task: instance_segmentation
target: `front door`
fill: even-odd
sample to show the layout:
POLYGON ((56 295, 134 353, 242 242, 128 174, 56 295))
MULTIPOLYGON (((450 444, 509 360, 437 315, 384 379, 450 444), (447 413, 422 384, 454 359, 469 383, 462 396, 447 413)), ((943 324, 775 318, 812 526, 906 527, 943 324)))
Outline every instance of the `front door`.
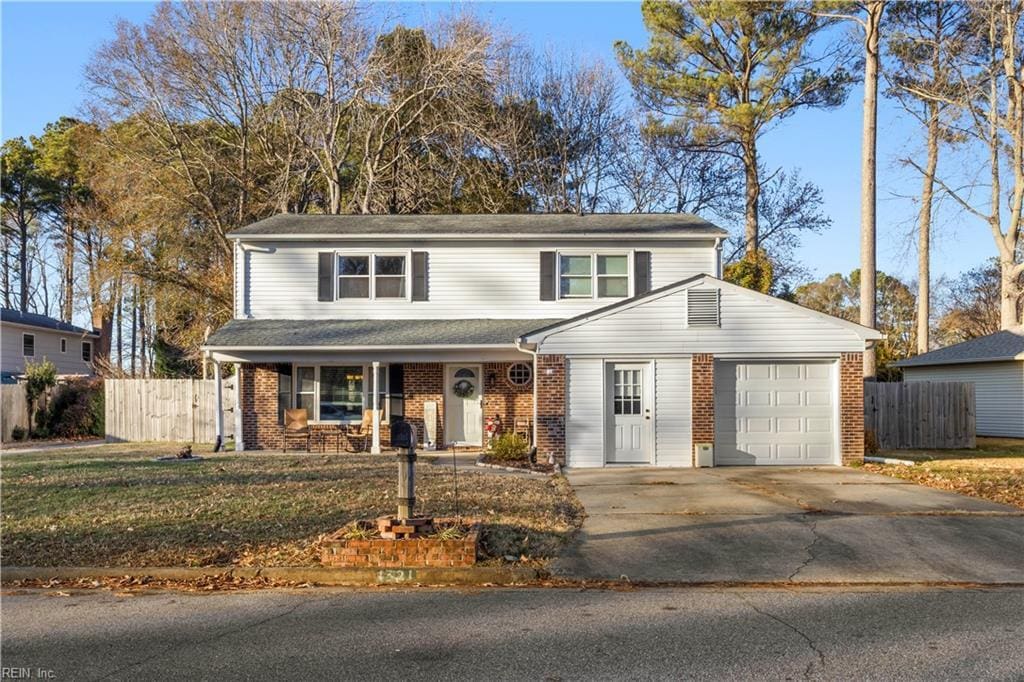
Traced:
POLYGON ((446 377, 446 441, 453 443, 482 446, 483 418, 482 410, 483 396, 482 366, 478 365, 453 364, 447 366, 446 377))
POLYGON ((648 397, 648 364, 630 363, 614 363, 608 365, 606 381, 607 409, 609 431, 607 463, 649 464, 651 460, 651 408, 648 397))

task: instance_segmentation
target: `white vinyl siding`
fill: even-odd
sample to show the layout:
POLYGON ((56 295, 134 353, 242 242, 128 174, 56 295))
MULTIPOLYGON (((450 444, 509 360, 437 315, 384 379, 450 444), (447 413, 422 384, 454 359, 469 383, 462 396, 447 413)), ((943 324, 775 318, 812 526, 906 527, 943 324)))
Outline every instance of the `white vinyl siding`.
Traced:
MULTIPOLYGON (((539 301, 540 251, 576 250, 573 244, 542 242, 449 242, 388 244, 388 249, 427 250, 429 301, 344 299, 331 302, 317 302, 317 252, 341 250, 356 252, 380 250, 382 245, 356 241, 306 244, 268 243, 238 259, 248 271, 235 276, 249 286, 236 294, 243 297, 242 309, 255 318, 298 319, 364 319, 567 318, 607 304, 613 299, 586 298, 539 301)), ((713 240, 664 243, 638 240, 629 246, 651 252, 651 284, 654 289, 700 274, 715 272, 716 254, 713 240)), ((587 251, 595 253, 622 253, 622 243, 597 242, 586 244, 587 251)))
POLYGON ((686 467, 692 466, 691 445, 691 360, 687 358, 665 358, 655 360, 655 403, 654 407, 655 429, 655 462, 657 466, 686 467))
MULTIPOLYGON (((642 355, 649 356, 711 352, 716 356, 820 355, 864 351, 864 341, 854 330, 788 303, 727 287, 721 287, 720 327, 686 328, 686 290, 678 290, 643 300, 632 306, 551 334, 541 344, 541 352, 548 354, 581 355, 642 355)), ((713 280, 699 284, 702 289, 718 286, 713 280)))
POLYGON ((926 367, 909 367, 904 370, 905 382, 920 381, 945 382, 969 382, 975 384, 976 418, 976 433, 981 436, 996 436, 1024 438, 1024 361, 1008 361, 1004 362, 977 363, 954 365, 941 365, 926 367))
POLYGON ((566 388, 568 399, 566 410, 566 461, 568 467, 600 467, 604 465, 604 439, 603 362, 598 359, 573 359, 567 359, 566 376, 566 388))
POLYGON ((81 360, 81 337, 65 331, 48 330, 41 328, 31 328, 5 323, 2 326, 2 339, 0 339, 0 367, 2 371, 17 374, 23 373, 26 359, 23 355, 23 333, 34 334, 34 356, 27 359, 33 362, 39 362, 45 359, 50 360, 56 367, 58 375, 74 375, 93 374, 92 365, 81 360), (66 351, 62 353, 60 344, 63 337, 67 341, 66 351))

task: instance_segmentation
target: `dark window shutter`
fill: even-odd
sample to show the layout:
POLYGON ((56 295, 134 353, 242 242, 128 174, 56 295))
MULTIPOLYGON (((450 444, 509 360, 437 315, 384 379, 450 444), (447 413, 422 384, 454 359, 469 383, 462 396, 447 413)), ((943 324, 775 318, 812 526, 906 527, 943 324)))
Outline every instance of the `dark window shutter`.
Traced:
POLYGON ((637 251, 634 255, 634 291, 635 295, 647 293, 651 288, 651 252, 647 251, 637 251))
POLYGON ((550 251, 540 252, 540 300, 545 301, 556 300, 556 286, 557 282, 556 273, 556 252, 550 251))
POLYGON ((334 298, 334 256, 333 252, 320 252, 318 255, 318 301, 332 301, 334 298))
POLYGON ((428 301, 428 285, 427 276, 428 256, 427 252, 412 252, 412 301, 428 301))

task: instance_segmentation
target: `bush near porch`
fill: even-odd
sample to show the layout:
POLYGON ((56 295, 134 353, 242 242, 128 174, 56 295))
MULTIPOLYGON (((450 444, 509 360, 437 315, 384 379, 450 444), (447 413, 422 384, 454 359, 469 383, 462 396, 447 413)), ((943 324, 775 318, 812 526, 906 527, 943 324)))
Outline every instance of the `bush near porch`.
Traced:
MULTIPOLYGON (((396 465, 393 456, 250 453, 213 455, 208 446, 193 446, 204 462, 153 462, 155 456, 177 453, 180 444, 132 444, 5 455, 0 465, 3 488, 3 521, 0 530, 3 566, 296 566, 319 565, 319 546, 325 536, 354 521, 395 512, 396 465)), ((538 479, 460 469, 458 475, 459 512, 484 521, 482 549, 495 563, 510 555, 540 565, 557 554, 582 521, 583 509, 562 477, 538 479)), ((418 511, 437 516, 455 516, 452 467, 431 466, 422 455, 417 472, 418 511)))
POLYGON ((880 456, 911 460, 918 463, 914 466, 866 463, 864 469, 915 482, 920 484, 1024 508, 1024 439, 1015 439, 978 437, 976 449, 966 450, 894 450, 880 452, 880 456))

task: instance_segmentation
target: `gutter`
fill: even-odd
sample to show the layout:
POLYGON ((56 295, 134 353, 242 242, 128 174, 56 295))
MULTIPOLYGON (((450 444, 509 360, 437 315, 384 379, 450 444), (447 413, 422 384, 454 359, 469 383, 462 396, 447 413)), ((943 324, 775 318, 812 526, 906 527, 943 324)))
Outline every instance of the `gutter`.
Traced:
POLYGON ((662 235, 639 232, 631 233, 514 233, 498 235, 494 234, 466 233, 409 233, 405 234, 387 233, 287 233, 259 234, 233 233, 226 236, 235 241, 324 241, 332 240, 351 241, 408 241, 412 240, 451 241, 467 240, 476 241, 527 241, 598 240, 665 241, 722 240, 721 231, 707 233, 662 235))

